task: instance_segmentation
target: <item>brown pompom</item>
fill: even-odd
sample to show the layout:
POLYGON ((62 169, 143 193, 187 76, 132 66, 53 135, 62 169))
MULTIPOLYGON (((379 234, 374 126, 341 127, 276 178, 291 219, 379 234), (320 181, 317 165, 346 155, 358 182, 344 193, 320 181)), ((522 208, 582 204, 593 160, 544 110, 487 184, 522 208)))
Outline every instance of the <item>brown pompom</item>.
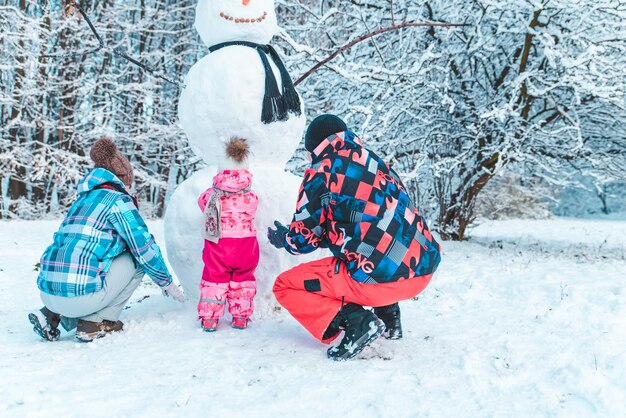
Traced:
POLYGON ((95 142, 91 149, 90 153, 90 157, 97 167, 108 168, 110 164, 112 159, 116 156, 118 152, 117 148, 115 144, 111 139, 104 137, 95 142))
POLYGON ((250 152, 248 143, 245 139, 237 138, 231 138, 226 144, 226 155, 231 159, 237 162, 237 163, 241 163, 248 158, 250 152))
POLYGON ((125 184, 129 187, 134 181, 134 175, 132 166, 127 158, 124 157, 118 150, 114 142, 110 138, 103 137, 94 143, 90 152, 90 157, 93 161, 96 167, 106 169, 114 174, 125 184))

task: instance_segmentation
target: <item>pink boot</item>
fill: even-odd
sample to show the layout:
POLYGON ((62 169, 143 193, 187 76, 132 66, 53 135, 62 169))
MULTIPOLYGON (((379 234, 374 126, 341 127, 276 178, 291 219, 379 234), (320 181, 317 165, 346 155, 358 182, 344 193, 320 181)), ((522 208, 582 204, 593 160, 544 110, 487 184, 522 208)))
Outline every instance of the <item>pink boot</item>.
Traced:
POLYGON ((231 323, 232 328, 244 330, 242 329, 246 329, 249 321, 248 318, 238 317, 233 317, 232 324, 231 323))
POLYGON ((202 320, 202 327, 205 332, 213 332, 217 331, 217 330, 219 319, 215 318, 205 318, 203 319, 202 320))

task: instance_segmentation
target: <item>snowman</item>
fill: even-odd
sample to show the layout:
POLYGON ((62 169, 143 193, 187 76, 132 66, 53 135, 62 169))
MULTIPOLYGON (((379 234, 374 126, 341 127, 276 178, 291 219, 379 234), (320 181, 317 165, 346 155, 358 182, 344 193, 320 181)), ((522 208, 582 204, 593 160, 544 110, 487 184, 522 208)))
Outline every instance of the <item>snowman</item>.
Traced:
POLYGON ((271 246, 265 236, 268 226, 272 226, 274 220, 289 221, 293 213, 301 179, 285 171, 285 166, 303 136, 305 118, 301 102, 282 63, 273 49, 267 44, 278 31, 273 0, 200 0, 196 9, 195 28, 211 52, 191 67, 179 103, 179 119, 193 149, 204 160, 208 167, 196 173, 179 186, 170 201, 165 218, 165 240, 169 260, 190 301, 197 301, 200 293, 199 286, 202 273, 203 215, 196 202, 200 194, 211 185, 219 160, 223 155, 224 143, 234 136, 248 139, 251 148, 250 169, 254 176, 252 187, 259 197, 260 204, 255 221, 261 250, 260 262, 255 274, 257 279, 256 312, 262 314, 272 311, 276 303, 271 291, 274 280, 279 273, 305 260, 304 258, 288 257, 271 246))

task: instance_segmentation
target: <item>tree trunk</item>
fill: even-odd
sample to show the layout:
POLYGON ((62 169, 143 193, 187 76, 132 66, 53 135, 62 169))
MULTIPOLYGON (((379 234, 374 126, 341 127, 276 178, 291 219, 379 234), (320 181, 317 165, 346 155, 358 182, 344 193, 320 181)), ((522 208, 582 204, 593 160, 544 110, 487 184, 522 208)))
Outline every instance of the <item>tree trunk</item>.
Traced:
MULTIPOLYGON (((15 80, 13 88, 13 101, 11 109, 10 123, 14 124, 9 130, 9 141, 15 148, 19 147, 20 141, 20 125, 17 121, 21 118, 23 109, 21 108, 22 98, 22 91, 26 77, 25 68, 26 64, 24 38, 24 28, 20 27, 19 32, 17 64, 15 70, 15 80)), ((13 168, 13 172, 9 179, 8 195, 12 200, 26 195, 26 184, 20 178, 24 179, 25 173, 24 167, 18 165, 13 168)), ((27 5, 26 0, 20 0, 19 5, 21 13, 27 13, 27 5)))
MULTIPOLYGON (((499 163, 503 166, 507 161, 502 162, 500 153, 484 156, 485 145, 498 141, 498 137, 488 137, 479 139, 476 157, 477 165, 470 170, 470 174, 465 177, 458 188, 452 195, 449 202, 442 209, 443 216, 440 216, 439 231, 443 240, 464 240, 467 228, 474 219, 474 209, 477 198, 493 176, 499 163)), ((523 74, 527 69, 535 36, 533 30, 540 25, 539 18, 543 9, 539 9, 534 12, 527 32, 524 36, 523 46, 517 48, 514 54, 514 59, 520 59, 520 63, 517 69, 518 74, 523 74)), ((519 114, 523 121, 528 121, 532 104, 534 98, 528 94, 528 87, 525 80, 520 88, 520 95, 517 101, 519 114)), ((513 67, 508 64, 494 83, 493 90, 498 90, 513 67)))

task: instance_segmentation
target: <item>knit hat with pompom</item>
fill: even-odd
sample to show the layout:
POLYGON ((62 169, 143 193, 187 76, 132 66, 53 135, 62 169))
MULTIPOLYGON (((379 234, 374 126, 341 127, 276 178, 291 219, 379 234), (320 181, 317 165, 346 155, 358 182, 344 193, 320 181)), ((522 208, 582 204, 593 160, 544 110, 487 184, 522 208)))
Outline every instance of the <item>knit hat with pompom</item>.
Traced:
POLYGON ((218 162, 218 168, 220 171, 228 169, 231 170, 244 169, 248 169, 249 165, 248 162, 248 158, 250 154, 250 150, 248 142, 244 139, 236 137, 233 137, 225 143, 224 155, 218 162))
POLYGON ((100 138, 92 147, 90 153, 90 157, 94 162, 96 167, 105 169, 116 175, 127 187, 131 186, 134 180, 134 176, 133 169, 128 159, 121 154, 112 140, 108 138, 100 138))

